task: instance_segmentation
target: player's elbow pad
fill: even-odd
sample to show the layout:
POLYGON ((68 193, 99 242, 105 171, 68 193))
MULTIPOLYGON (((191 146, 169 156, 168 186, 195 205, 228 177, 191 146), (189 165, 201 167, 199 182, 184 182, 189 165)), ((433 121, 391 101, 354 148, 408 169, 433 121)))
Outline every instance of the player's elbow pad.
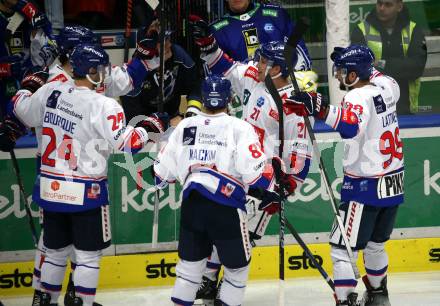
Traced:
POLYGON ((326 119, 326 124, 330 126, 334 129, 339 132, 342 138, 345 139, 352 138, 356 136, 359 130, 359 120, 357 114, 347 109, 342 109, 338 107, 330 105, 329 108, 329 112, 326 119))

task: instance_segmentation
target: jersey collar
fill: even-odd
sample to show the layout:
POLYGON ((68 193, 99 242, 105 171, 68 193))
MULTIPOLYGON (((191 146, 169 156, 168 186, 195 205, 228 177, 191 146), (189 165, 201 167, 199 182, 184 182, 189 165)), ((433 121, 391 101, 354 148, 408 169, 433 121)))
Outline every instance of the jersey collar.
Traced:
POLYGON ((252 17, 253 17, 258 9, 259 9, 260 5, 259 3, 256 3, 253 9, 250 11, 240 15, 235 16, 230 14, 226 15, 229 17, 239 20, 243 21, 247 21, 252 17))

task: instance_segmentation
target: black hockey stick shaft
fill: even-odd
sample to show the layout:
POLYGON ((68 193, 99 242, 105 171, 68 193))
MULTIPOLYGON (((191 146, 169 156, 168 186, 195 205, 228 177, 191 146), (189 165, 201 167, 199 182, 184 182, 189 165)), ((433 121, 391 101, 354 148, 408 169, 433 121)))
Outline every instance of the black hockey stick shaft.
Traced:
POLYGON ((333 281, 329 276, 325 270, 323 268, 317 261, 313 254, 295 229, 290 223, 286 217, 285 222, 287 227, 293 236, 300 246, 304 251, 306 255, 312 263, 313 265, 320 273, 332 290, 335 291, 335 286, 333 281))
MULTIPOLYGON (((159 102, 156 109, 160 112, 164 111, 165 96, 164 91, 165 60, 164 58, 165 48, 165 33, 166 29, 165 20, 165 5, 163 0, 159 1, 159 21, 160 25, 159 40, 160 44, 159 57, 160 62, 159 69, 159 102)), ((156 249, 158 242, 158 234, 159 218, 160 202, 160 198, 159 189, 155 189, 155 198, 153 216, 152 241, 152 247, 156 249)))
MULTIPOLYGON (((279 270, 280 288, 279 305, 284 305, 284 297, 283 290, 285 276, 284 269, 284 260, 285 256, 284 243, 285 219, 284 196, 284 192, 282 184, 279 184, 280 205, 279 218, 280 225, 279 238, 279 270)), ((269 74, 268 73, 265 79, 265 84, 277 107, 279 122, 279 156, 282 161, 283 157, 284 137, 284 121, 283 102, 269 74)), ((289 38, 290 45, 295 49, 302 36, 307 28, 305 27, 296 26, 289 38)), ((279 182, 281 177, 281 168, 275 167, 274 170, 277 181, 279 182)))
MULTIPOLYGON (((285 220, 284 197, 284 189, 282 184, 279 184, 278 193, 279 191, 280 202, 279 221, 280 225, 279 234, 279 278, 280 282, 279 286, 279 306, 284 306, 284 295, 285 265, 284 235, 285 229, 285 220)), ((279 122, 278 120, 279 128, 279 157, 281 160, 283 156, 284 138, 284 124, 283 103, 281 98, 269 74, 268 73, 265 79, 265 84, 268 90, 275 102, 279 116, 279 122)), ((274 164, 274 171, 277 183, 281 181, 281 164, 274 164)))
MULTIPOLYGON (((14 149, 11 149, 10 154, 11 160, 15 175, 16 175, 17 183, 19 185, 20 195, 20 199, 22 199, 31 232, 33 242, 35 247, 37 248, 38 242, 38 237, 35 225, 29 205, 27 201, 28 198, 26 194, 20 172, 20 170, 14 149)), ((5 124, 4 114, 3 112, 3 108, 0 104, 0 120, 5 124)))
POLYGON ((25 192, 24 186, 22 180, 18 163, 14 150, 11 150, 10 153, 11 159, 13 166, 14 172, 15 172, 20 191, 20 196, 24 203, 23 203, 28 219, 30 230, 31 230, 32 238, 35 247, 39 246, 38 245, 38 237, 35 225, 28 202, 27 200, 28 198, 25 192))
MULTIPOLYGON (((331 187, 330 181, 322 159, 313 129, 309 119, 306 115, 304 119, 307 131, 312 143, 313 151, 319 162, 319 167, 321 175, 324 180, 325 185, 328 192, 332 208, 346 248, 356 280, 360 278, 360 274, 347 236, 345 230, 339 210, 336 204, 335 196, 331 187)), ((295 41, 293 37, 289 37, 285 49, 285 58, 289 72, 290 77, 296 93, 300 92, 299 86, 294 73, 293 69, 292 56, 293 52, 296 52, 297 41, 295 41)), ((297 25, 297 27, 304 31, 308 28, 308 20, 303 17, 297 25)))

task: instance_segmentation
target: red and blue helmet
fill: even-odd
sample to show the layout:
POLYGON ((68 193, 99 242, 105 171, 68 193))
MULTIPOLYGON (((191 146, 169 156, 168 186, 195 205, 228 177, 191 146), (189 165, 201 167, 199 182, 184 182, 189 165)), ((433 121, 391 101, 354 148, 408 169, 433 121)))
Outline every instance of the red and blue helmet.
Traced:
POLYGON ((205 108, 210 109, 220 109, 225 108, 230 101, 232 96, 231 89, 231 82, 223 77, 216 75, 211 75, 206 77, 202 84, 202 101, 205 108))

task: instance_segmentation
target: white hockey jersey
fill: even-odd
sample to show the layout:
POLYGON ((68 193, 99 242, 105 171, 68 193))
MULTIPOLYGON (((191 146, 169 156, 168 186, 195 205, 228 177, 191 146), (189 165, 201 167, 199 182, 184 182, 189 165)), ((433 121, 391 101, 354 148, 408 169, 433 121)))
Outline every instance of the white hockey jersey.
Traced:
MULTIPOLYGON (((276 104, 269 92, 264 83, 258 80, 258 70, 255 63, 252 61, 245 63, 234 62, 232 65, 223 61, 219 61, 215 63, 209 63, 214 70, 222 70, 228 68, 224 73, 224 77, 230 80, 234 91, 241 99, 243 107, 243 118, 253 126, 259 137, 260 142, 264 151, 268 158, 278 156, 279 148, 279 126, 278 124, 279 116, 276 104)), ((289 174, 292 174, 299 186, 304 181, 308 173, 311 161, 311 143, 305 127, 304 119, 292 112, 288 108, 284 108, 284 140, 283 157, 289 174)), ((278 90, 283 101, 291 95, 294 89, 292 85, 288 85, 278 90)))
POLYGON ((396 110, 396 104, 400 96, 399 86, 395 80, 376 71, 370 80, 372 84, 351 90, 345 96, 342 102, 342 107, 331 106, 326 123, 340 132, 344 143, 344 157, 343 161, 344 173, 344 182, 342 186, 341 196, 343 201, 357 201, 366 205, 383 206, 390 206, 402 203, 404 191, 403 187, 404 169, 403 143, 399 135, 399 128, 396 110))
MULTIPOLYGON (((134 89, 132 80, 127 70, 126 63, 122 67, 118 66, 113 66, 111 71, 110 77, 106 78, 104 82, 102 87, 96 89, 98 93, 104 93, 108 97, 117 97, 125 95, 134 89)), ((73 78, 58 64, 54 63, 49 69, 49 74, 48 83, 53 82, 65 82, 73 86, 74 82, 73 78)), ((41 146, 42 132, 40 127, 36 127, 35 132, 37 140, 37 158, 39 159, 41 156, 41 146)))
POLYGON ((196 190, 206 197, 220 204, 239 208, 245 211, 245 196, 250 185, 260 186, 265 189, 273 187, 273 174, 271 167, 264 172, 266 164, 266 156, 262 151, 256 134, 251 125, 241 120, 223 113, 212 115, 202 113, 197 116, 187 118, 181 121, 170 136, 168 142, 160 152, 154 167, 156 177, 162 182, 172 182, 176 179, 183 185, 183 200, 187 197, 191 190, 196 190))
POLYGON ((27 126, 40 128, 42 132, 41 147, 41 170, 39 184, 37 183, 34 190, 34 200, 43 208, 52 211, 81 211, 108 204, 107 187, 107 160, 113 149, 139 151, 148 140, 148 133, 142 128, 135 128, 125 125, 125 117, 122 107, 113 99, 97 93, 85 87, 77 87, 68 83, 56 81, 46 84, 33 94, 26 90, 20 90, 14 98, 14 114, 27 126))

